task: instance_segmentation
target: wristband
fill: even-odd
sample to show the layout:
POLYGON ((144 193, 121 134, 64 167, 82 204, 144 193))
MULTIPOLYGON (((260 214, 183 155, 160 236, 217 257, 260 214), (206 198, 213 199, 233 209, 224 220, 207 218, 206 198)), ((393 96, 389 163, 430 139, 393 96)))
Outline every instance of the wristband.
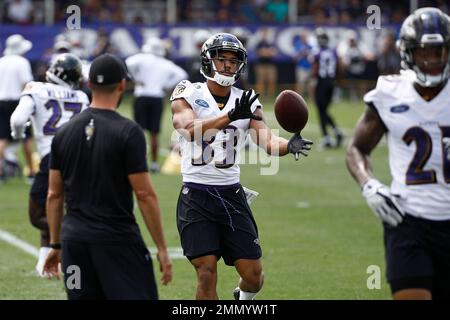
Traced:
POLYGON ((49 247, 56 250, 60 250, 61 248, 61 243, 57 243, 56 244, 52 244, 48 245, 51 246, 49 247))

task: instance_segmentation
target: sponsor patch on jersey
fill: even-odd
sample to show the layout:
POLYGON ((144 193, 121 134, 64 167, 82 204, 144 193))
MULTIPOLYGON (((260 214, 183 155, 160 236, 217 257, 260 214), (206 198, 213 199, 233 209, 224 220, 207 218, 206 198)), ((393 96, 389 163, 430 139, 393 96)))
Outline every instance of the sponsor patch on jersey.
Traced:
POLYGON ((409 110, 409 106, 407 105, 397 105, 399 106, 394 106, 390 108, 390 111, 393 113, 401 113, 405 112, 409 110))
POLYGON ((196 99, 195 101, 195 105, 196 104, 204 108, 209 108, 209 104, 204 100, 200 99, 196 99))

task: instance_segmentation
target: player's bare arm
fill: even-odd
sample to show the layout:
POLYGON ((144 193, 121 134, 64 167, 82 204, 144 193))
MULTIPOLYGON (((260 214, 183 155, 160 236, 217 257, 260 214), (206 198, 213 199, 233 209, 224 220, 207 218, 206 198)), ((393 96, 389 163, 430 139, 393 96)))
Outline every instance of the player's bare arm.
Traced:
POLYGON ((348 148, 346 161, 349 171, 362 188, 362 194, 366 200, 368 205, 376 216, 389 225, 394 227, 403 221, 404 212, 397 202, 395 196, 391 193, 390 188, 374 178, 372 173, 370 159, 370 153, 378 144, 385 132, 385 128, 377 113, 368 107, 357 125, 354 137, 348 148))
POLYGON ((385 128, 378 115, 373 109, 367 107, 365 112, 361 117, 356 127, 354 136, 348 147, 347 152, 346 162, 348 169, 356 181, 362 186, 373 176, 371 169, 370 156, 371 152, 377 145, 386 131, 385 128))
MULTIPOLYGON (((50 235, 50 245, 56 245, 61 243, 61 224, 63 215, 64 193, 63 180, 60 171, 51 169, 49 172, 49 185, 47 199, 47 217, 50 235)), ((54 275, 58 279, 60 279, 58 267, 60 260, 60 249, 51 249, 48 255, 44 266, 44 270, 49 276, 54 275)))
POLYGON ((201 133, 199 139, 208 130, 214 129, 221 130, 225 128, 231 121, 227 114, 217 117, 209 119, 205 119, 201 120, 197 118, 194 112, 186 100, 181 98, 173 101, 171 107, 173 116, 172 120, 174 128, 189 141, 193 141, 195 136, 194 133, 198 132, 197 134, 201 133))
POLYGON ((156 194, 151 184, 149 176, 147 172, 142 172, 128 175, 128 178, 131 185, 136 196, 137 201, 145 223, 158 250, 157 257, 160 264, 160 271, 163 273, 161 281, 166 286, 172 279, 172 264, 168 254, 163 232, 160 210, 156 194))
POLYGON ((253 141, 271 155, 284 156, 290 153, 294 154, 297 161, 300 154, 307 156, 313 142, 302 138, 299 132, 293 135, 290 140, 287 140, 274 134, 264 121, 264 116, 263 112, 260 108, 256 108, 254 114, 263 120, 259 121, 252 119, 250 123, 250 134, 253 141))
POLYGON ((318 65, 317 61, 314 61, 311 67, 311 76, 312 78, 316 78, 319 73, 319 63, 318 65))
POLYGON ((258 107, 254 113, 262 118, 262 121, 251 120, 250 125, 250 134, 252 139, 255 143, 269 154, 274 155, 283 156, 289 153, 288 148, 288 140, 278 136, 274 134, 271 130, 267 125, 264 119, 264 115, 262 109, 258 107))

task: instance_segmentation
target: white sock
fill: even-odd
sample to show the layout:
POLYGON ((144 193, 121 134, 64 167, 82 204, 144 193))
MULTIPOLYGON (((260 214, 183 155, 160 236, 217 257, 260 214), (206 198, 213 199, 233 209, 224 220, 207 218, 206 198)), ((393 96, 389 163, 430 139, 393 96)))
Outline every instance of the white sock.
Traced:
POLYGON ((254 299, 258 292, 247 292, 240 289, 239 301, 240 300, 254 300, 254 299))
POLYGON ((38 261, 36 267, 36 271, 38 272, 39 276, 44 277, 46 276, 43 271, 43 269, 45 262, 47 256, 51 248, 49 247, 41 247, 39 251, 39 256, 38 261))

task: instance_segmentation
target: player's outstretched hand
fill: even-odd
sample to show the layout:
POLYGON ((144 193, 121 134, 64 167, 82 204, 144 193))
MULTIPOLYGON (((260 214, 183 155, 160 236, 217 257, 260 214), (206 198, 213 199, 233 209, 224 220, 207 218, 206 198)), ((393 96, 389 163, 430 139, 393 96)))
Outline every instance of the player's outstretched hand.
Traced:
POLYGON ((289 153, 295 154, 295 158, 296 162, 299 158, 300 153, 304 156, 308 156, 308 153, 310 149, 311 151, 311 146, 313 143, 312 141, 305 139, 301 137, 300 133, 295 133, 290 139, 288 143, 288 149, 289 153))
POLYGON ((252 113, 251 107, 254 102, 258 98, 259 94, 257 92, 250 100, 253 90, 248 90, 243 92, 240 99, 236 98, 235 103, 235 107, 228 112, 228 116, 231 121, 242 119, 247 119, 262 120, 262 118, 252 113))
POLYGON ((61 262, 60 250, 52 249, 49 252, 45 261, 43 269, 43 273, 47 275, 48 279, 51 279, 53 275, 54 276, 59 280, 61 279, 59 268, 60 260, 61 262))
POLYGON ((159 262, 160 266, 160 270, 162 273, 161 281, 163 285, 167 285, 172 279, 172 263, 167 251, 168 250, 159 250, 157 254, 157 258, 159 262))
POLYGON ((370 179, 364 184, 362 193, 366 200, 369 206, 375 214, 377 216, 383 221, 391 226, 395 227, 403 221, 404 212, 399 205, 388 187, 375 179, 370 179))

